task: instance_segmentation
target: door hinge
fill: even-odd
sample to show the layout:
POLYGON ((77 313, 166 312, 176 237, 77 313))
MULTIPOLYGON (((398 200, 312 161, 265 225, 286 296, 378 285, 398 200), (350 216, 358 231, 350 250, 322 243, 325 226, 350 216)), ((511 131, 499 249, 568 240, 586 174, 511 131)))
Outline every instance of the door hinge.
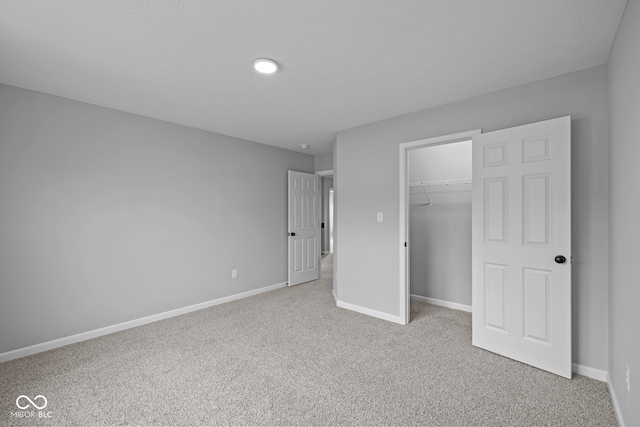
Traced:
POLYGON ((407 247, 407 242, 404 242, 404 247, 407 247))

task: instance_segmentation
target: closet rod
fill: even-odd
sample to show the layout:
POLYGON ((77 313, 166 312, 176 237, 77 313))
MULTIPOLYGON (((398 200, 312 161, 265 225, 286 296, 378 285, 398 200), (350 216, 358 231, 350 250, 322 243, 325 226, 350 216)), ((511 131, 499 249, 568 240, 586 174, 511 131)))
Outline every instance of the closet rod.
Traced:
POLYGON ((428 195, 426 187, 423 186, 424 192, 427 199, 427 201, 426 205, 431 205, 431 202, 428 195))

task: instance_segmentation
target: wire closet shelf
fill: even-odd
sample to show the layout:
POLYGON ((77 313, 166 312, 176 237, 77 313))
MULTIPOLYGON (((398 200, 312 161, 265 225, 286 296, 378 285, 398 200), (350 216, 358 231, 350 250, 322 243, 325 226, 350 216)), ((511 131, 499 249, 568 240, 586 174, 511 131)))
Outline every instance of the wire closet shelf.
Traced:
POLYGON ((425 192, 431 193, 450 192, 457 192, 472 191, 472 179, 463 179, 449 180, 437 181, 415 182, 410 183, 410 188, 420 187, 424 188, 425 192))
MULTIPOLYGON (((423 182, 414 182, 410 183, 410 189, 415 188, 423 188, 427 201, 426 206, 431 205, 431 201, 429 197, 429 193, 463 192, 468 192, 472 191, 472 179, 457 179, 455 180, 429 181, 423 182)), ((422 194, 422 192, 417 193, 411 193, 414 194, 422 194)))

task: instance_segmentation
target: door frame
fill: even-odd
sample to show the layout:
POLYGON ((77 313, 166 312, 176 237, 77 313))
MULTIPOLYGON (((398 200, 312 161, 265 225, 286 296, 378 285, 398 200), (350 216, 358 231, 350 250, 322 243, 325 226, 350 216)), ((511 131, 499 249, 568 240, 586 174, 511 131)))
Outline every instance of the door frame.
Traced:
POLYGON ((333 254, 333 231, 334 223, 333 225, 334 220, 333 216, 334 200, 334 187, 329 188, 328 207, 328 214, 329 218, 328 218, 329 252, 331 254, 333 254))
POLYGON ((409 174, 408 155, 409 151, 426 147, 431 146, 453 143, 472 139, 474 135, 481 134, 483 129, 472 130, 407 142, 399 144, 399 273, 400 304, 399 311, 399 317, 403 325, 410 323, 409 252, 409 198, 408 194, 409 188, 409 174))

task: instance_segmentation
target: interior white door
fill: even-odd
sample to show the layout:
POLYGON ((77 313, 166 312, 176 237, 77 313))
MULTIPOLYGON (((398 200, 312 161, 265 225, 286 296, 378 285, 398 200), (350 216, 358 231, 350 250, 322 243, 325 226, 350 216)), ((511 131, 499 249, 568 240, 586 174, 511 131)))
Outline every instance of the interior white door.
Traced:
POLYGON ((472 244, 473 248, 472 321, 472 340, 474 345, 567 378, 571 378, 571 226, 570 116, 550 120, 473 136, 473 171, 472 244))
POLYGON ((321 233, 320 220, 320 192, 318 175, 292 171, 288 171, 288 230, 288 260, 288 285, 291 286, 318 279, 321 271, 320 264, 321 253, 320 248, 321 233))

